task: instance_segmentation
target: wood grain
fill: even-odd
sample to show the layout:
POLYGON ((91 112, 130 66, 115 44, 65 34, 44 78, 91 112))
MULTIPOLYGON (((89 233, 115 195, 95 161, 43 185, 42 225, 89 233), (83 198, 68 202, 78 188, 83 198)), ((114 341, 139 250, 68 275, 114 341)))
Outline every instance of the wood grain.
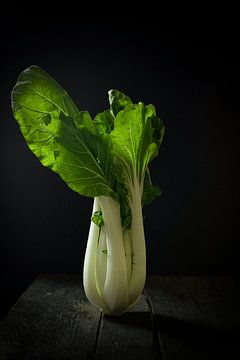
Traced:
POLYGON ((102 360, 108 358, 117 360, 128 359, 135 359, 138 353, 138 357, 143 360, 147 359, 151 360, 156 358, 155 353, 155 349, 153 345, 153 329, 151 313, 145 296, 143 295, 138 305, 130 312, 126 313, 119 317, 113 317, 104 315, 102 320, 98 342, 96 357, 97 360, 102 360))
POLYGON ((188 276, 180 277, 170 276, 152 277, 148 278, 145 291, 138 305, 131 311, 119 317, 114 317, 102 315, 99 310, 90 304, 85 296, 82 285, 82 277, 78 275, 40 275, 23 294, 5 318, 0 324, 0 360, 41 360, 62 359, 69 360, 136 359, 151 360, 155 359, 164 360, 209 360, 234 359, 239 357, 234 352, 238 350, 239 318, 239 284, 234 277, 196 277, 188 276))
POLYGON ((97 332, 97 326, 100 319, 100 312, 94 307, 90 305, 85 296, 82 289, 80 276, 64 276, 62 275, 54 276, 45 275, 38 278, 27 291, 26 291, 1 324, 0 331, 1 346, 0 347, 0 359, 79 359, 80 354, 82 359, 94 358, 95 344, 97 332))
POLYGON ((208 328, 209 336, 206 342, 208 350, 208 354, 214 354, 214 358, 219 359, 231 359, 240 358, 239 348, 238 344, 239 340, 240 326, 240 314, 239 310, 240 298, 238 291, 239 285, 236 278, 228 276, 222 277, 210 276, 201 276, 197 277, 185 276, 180 278, 181 283, 183 284, 190 294, 202 313, 208 328))

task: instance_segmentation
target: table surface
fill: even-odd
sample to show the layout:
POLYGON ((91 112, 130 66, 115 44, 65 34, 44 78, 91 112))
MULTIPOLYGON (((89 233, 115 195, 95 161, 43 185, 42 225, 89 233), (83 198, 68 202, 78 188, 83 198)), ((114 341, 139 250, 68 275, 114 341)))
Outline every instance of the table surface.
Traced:
POLYGON ((132 311, 119 317, 103 316, 100 311, 89 303, 84 294, 81 275, 40 275, 23 294, 0 325, 0 359, 34 359, 64 359, 68 360, 83 359, 158 359, 163 360, 174 359, 205 359, 236 359, 236 351, 239 339, 239 297, 237 293, 237 278, 227 276, 221 277, 207 276, 195 277, 189 276, 177 277, 171 276, 151 277, 147 279, 145 290, 139 303, 132 311))

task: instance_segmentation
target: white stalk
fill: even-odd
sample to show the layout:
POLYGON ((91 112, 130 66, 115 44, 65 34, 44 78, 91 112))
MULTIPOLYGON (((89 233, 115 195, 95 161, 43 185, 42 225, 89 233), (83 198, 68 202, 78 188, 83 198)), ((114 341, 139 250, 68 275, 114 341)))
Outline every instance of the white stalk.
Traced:
POLYGON ((131 232, 128 228, 127 230, 124 230, 123 235, 124 240, 125 256, 127 268, 127 277, 129 283, 129 281, 131 276, 132 268, 132 256, 131 258, 132 252, 132 245, 131 232))
MULTIPOLYGON (((97 306, 97 307, 104 308, 106 307, 106 305, 98 287, 96 275, 97 252, 98 244, 99 227, 91 221, 90 228, 87 245, 84 262, 83 275, 83 282, 85 293, 90 302, 97 306)), ((97 197, 94 198, 93 213, 100 210, 99 200, 97 197)))
POLYGON ((127 271, 124 245, 119 203, 110 197, 100 196, 100 206, 103 214, 104 224, 102 228, 106 236, 107 254, 107 267, 106 276, 103 293, 105 302, 106 302, 109 308, 109 313, 112 314, 119 315, 125 311, 129 305, 127 271))
POLYGON ((119 203, 110 197, 101 196, 94 199, 93 214, 101 209, 104 223, 100 228, 92 222, 91 222, 84 264, 83 278, 85 293, 89 300, 95 305, 101 308, 104 313, 115 315, 119 315, 129 310, 136 304, 142 293, 144 287, 146 275, 146 256, 144 232, 142 215, 141 194, 141 189, 136 177, 131 190, 131 203, 130 205, 132 214, 131 225, 131 229, 123 230, 121 222, 120 207, 119 203))
POLYGON ((132 249, 132 269, 130 282, 129 287, 129 296, 130 302, 133 302, 139 298, 144 288, 146 277, 146 251, 144 231, 142 212, 142 205, 141 201, 142 197, 142 192, 138 181, 135 175, 133 186, 131 190, 131 206, 130 204, 132 215, 131 227, 132 249))
POLYGON ((106 277, 107 265, 107 248, 105 232, 103 226, 100 231, 100 234, 98 242, 97 257, 96 262, 97 260, 96 271, 96 279, 98 286, 99 291, 102 297, 104 297, 103 292, 106 277))

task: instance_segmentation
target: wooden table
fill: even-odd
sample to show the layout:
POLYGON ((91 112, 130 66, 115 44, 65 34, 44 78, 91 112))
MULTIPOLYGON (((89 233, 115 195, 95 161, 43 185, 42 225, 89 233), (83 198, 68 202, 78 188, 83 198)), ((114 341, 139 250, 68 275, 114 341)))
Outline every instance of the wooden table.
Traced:
POLYGON ((23 294, 0 325, 0 359, 33 360, 44 359, 64 359, 68 360, 95 359, 122 359, 160 359, 165 360, 174 359, 205 359, 237 359, 238 357, 234 352, 239 341, 239 298, 235 296, 237 279, 230 277, 169 277, 152 277, 148 278, 145 291, 140 302, 134 310, 119 317, 113 317, 102 315, 99 310, 91 305, 86 298, 82 286, 82 277, 78 275, 40 275, 23 294))

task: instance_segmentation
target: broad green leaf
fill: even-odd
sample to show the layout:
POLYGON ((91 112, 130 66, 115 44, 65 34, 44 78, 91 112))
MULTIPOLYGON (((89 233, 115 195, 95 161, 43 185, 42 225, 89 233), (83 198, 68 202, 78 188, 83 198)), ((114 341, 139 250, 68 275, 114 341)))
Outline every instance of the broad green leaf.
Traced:
POLYGON ((114 129, 110 135, 113 143, 113 150, 114 154, 119 160, 121 162, 120 167, 126 164, 130 170, 132 178, 133 178, 135 172, 140 180, 146 169, 147 164, 157 153, 157 146, 152 138, 153 130, 151 120, 154 115, 154 109, 151 105, 147 106, 141 103, 128 106, 117 114, 114 124, 115 125, 114 129))
POLYGON ((125 109, 127 106, 132 104, 132 100, 127 96, 123 93, 115 89, 113 89, 108 92, 109 96, 110 109, 111 109, 113 115, 116 116, 120 111, 125 109))
POLYGON ((83 125, 78 129, 71 125, 62 122, 58 132, 56 140, 58 145, 58 153, 56 157, 56 163, 58 171, 61 177, 68 185, 72 189, 82 195, 92 197, 103 195, 108 196, 114 196, 113 186, 111 143, 108 140, 93 134, 87 127, 83 125))
POLYGON ((13 111, 21 105, 34 111, 45 113, 51 113, 52 111, 59 110, 67 116, 74 117, 79 111, 77 107, 71 99, 66 91, 62 89, 60 85, 46 72, 42 69, 36 66, 31 66, 25 70, 19 75, 16 86, 14 88, 12 94, 12 103, 13 111))
POLYGON ((57 151, 57 146, 54 138, 57 132, 61 115, 68 116, 68 115, 75 116, 79 112, 76 106, 65 91, 61 88, 59 84, 43 70, 37 66, 32 66, 21 73, 15 86, 12 92, 12 106, 14 117, 18 121, 22 133, 29 147, 32 151, 39 159, 43 165, 51 168, 52 170, 57 171, 55 163, 55 151, 57 151))
POLYGON ((136 104, 129 106, 122 111, 118 113, 115 120, 114 129, 110 135, 113 141, 113 146, 114 154, 122 159, 131 166, 136 166, 138 157, 139 149, 142 140, 143 130, 143 120, 142 118, 143 104, 135 105, 136 104))
POLYGON ((66 93, 55 80, 50 77, 46 72, 37 67, 31 67, 21 73, 15 86, 12 93, 12 104, 14 116, 19 123, 23 135, 32 151, 39 159, 44 166, 47 166, 58 173, 72 189, 83 195, 87 196, 112 195, 112 174, 111 170, 112 162, 109 138, 97 136, 98 132, 88 112, 80 112, 66 93))
POLYGON ((14 114, 15 118, 18 122, 20 126, 21 131, 28 145, 31 150, 38 158, 43 165, 49 167, 56 172, 55 157, 54 153, 57 147, 54 137, 57 131, 59 124, 59 111, 55 110, 50 113, 45 113, 37 112, 20 105, 18 109, 15 104, 14 114))

